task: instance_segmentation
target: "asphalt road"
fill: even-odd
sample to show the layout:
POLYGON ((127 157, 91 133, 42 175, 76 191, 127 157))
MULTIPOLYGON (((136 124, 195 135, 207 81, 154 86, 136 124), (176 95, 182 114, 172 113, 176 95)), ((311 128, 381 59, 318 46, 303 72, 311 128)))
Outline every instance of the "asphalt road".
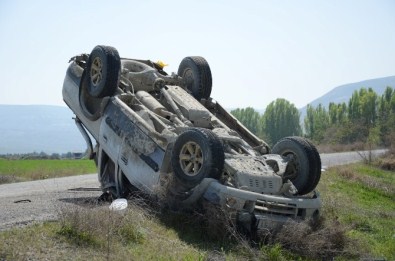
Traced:
POLYGON ((0 231, 14 227, 27 225, 36 222, 40 222, 46 220, 53 220, 57 219, 59 213, 65 208, 75 205, 91 205, 95 204, 96 200, 101 194, 97 174, 90 174, 86 175, 75 176, 34 181, 0 185, 0 231))
POLYGON ((322 166, 324 169, 329 167, 348 164, 362 161, 369 158, 369 154, 371 153, 371 157, 374 158, 386 152, 385 148, 380 150, 369 151, 351 152, 332 153, 326 154, 320 154, 322 163, 322 166))
MULTIPOLYGON (((101 195, 97 174, 88 174, 84 175, 67 177, 51 179, 0 185, 0 231, 4 230, 17 226, 22 226, 45 220, 56 220, 62 209, 77 205, 81 206, 95 206, 97 198, 101 195)), ((367 152, 360 153, 354 152, 343 152, 345 153, 321 154, 322 165, 324 169, 328 167, 361 161, 364 157, 368 156, 367 152)), ((374 156, 381 154, 386 150, 374 151, 374 156)))

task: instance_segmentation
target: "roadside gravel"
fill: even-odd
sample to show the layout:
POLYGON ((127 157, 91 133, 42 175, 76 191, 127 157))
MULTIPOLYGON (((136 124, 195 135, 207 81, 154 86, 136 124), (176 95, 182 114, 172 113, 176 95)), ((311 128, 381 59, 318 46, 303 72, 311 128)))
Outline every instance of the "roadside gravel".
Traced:
POLYGON ((97 179, 97 174, 84 175, 51 179, 0 185, 0 231, 15 227, 25 226, 37 222, 41 222, 45 220, 56 220, 61 209, 77 204, 81 205, 94 202, 101 193, 99 187, 99 183, 97 179))

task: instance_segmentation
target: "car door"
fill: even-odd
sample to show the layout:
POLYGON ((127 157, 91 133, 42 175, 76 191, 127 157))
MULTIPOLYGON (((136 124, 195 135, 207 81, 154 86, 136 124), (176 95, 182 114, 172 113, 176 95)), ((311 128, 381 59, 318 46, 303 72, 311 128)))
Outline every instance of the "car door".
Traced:
POLYGON ((102 125, 100 131, 100 138, 110 158, 114 160, 117 164, 117 170, 120 169, 132 185, 147 192, 151 193, 159 182, 159 170, 163 162, 164 152, 136 123, 137 120, 130 115, 116 102, 110 102, 106 108, 102 125))

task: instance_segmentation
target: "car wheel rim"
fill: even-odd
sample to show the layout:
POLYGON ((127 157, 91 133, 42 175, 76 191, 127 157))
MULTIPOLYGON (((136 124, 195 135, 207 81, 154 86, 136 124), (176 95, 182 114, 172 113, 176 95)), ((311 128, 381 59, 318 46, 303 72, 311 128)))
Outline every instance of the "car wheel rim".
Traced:
POLYGON ((193 142, 187 142, 182 148, 180 154, 180 164, 183 171, 186 175, 190 176, 194 176, 198 174, 201 169, 203 165, 203 156, 201 148, 197 143, 193 142))
POLYGON ((191 91, 192 91, 192 89, 194 82, 194 78, 193 71, 190 69, 186 69, 184 72, 184 73, 183 77, 185 82, 186 88, 191 91))
POLYGON ((100 58, 98 57, 97 57, 93 60, 90 72, 91 80, 93 86, 98 86, 102 79, 102 62, 100 58))
POLYGON ((288 169, 288 173, 286 174, 286 178, 289 179, 294 180, 298 176, 300 169, 299 161, 295 153, 291 152, 286 152, 281 155, 285 157, 290 161, 293 163, 292 164, 290 169, 288 169))

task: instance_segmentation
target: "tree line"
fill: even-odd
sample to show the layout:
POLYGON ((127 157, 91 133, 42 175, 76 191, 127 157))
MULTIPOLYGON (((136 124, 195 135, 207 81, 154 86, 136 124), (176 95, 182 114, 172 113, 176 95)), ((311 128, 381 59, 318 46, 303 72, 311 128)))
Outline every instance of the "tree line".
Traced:
POLYGON ((5 159, 15 160, 20 159, 80 159, 82 158, 87 154, 82 152, 77 152, 57 153, 48 154, 48 153, 41 151, 43 152, 22 153, 17 153, 11 154, 13 153, 4 154, 0 154, 0 158, 5 159))
POLYGON ((389 146, 392 140, 395 140, 395 89, 388 86, 380 97, 372 88, 362 88, 354 92, 348 102, 338 103, 331 102, 327 108, 321 104, 315 107, 308 104, 305 119, 301 123, 299 110, 293 104, 286 100, 281 98, 277 99, 269 104, 262 115, 251 107, 232 110, 231 113, 252 132, 272 145, 282 138, 288 136, 304 136, 312 140, 318 144, 349 144, 360 142, 372 144, 389 146))

